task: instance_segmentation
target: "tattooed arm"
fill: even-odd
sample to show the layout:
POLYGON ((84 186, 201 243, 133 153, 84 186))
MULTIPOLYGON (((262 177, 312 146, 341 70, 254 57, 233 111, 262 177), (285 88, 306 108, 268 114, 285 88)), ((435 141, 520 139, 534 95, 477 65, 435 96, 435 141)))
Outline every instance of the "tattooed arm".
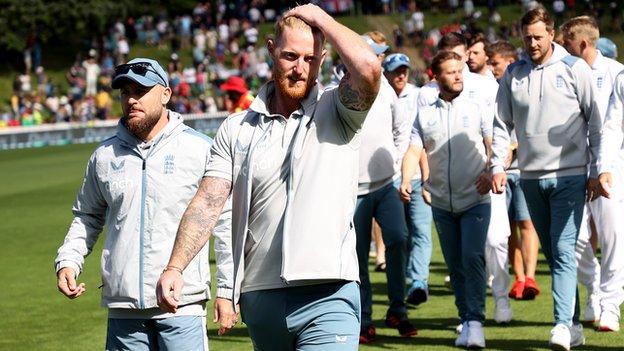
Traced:
POLYGON ((296 7, 288 12, 284 16, 295 16, 300 18, 310 25, 319 28, 329 43, 334 47, 348 71, 341 81, 338 90, 340 100, 347 109, 359 111, 365 111, 369 109, 376 97, 380 83, 381 69, 379 60, 372 51, 369 45, 355 32, 334 20, 331 16, 315 5, 308 4, 296 7))
POLYGON ((183 282, 182 277, 182 271, 204 246, 208 240, 215 226, 231 190, 231 181, 221 178, 208 176, 203 179, 196 194, 187 208, 181 220, 170 259, 165 270, 159 279, 156 290, 158 303, 162 310, 175 313, 181 295, 183 282))

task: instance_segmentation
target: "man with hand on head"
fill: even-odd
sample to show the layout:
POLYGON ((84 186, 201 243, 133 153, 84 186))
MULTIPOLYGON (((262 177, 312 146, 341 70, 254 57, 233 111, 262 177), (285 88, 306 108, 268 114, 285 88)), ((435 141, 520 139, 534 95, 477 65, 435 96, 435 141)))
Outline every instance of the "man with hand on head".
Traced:
POLYGON ((171 96, 167 74, 157 61, 139 57, 115 68, 112 87, 120 90, 123 115, 117 127, 116 135, 102 142, 89 159, 83 182, 73 207, 74 218, 64 243, 59 249, 55 262, 58 279, 58 289, 69 298, 77 298, 85 292, 85 283, 76 284, 76 279, 83 269, 84 259, 92 250, 104 226, 108 228, 102 254, 102 306, 109 308, 106 350, 151 350, 157 348, 176 350, 208 350, 205 319, 206 313, 205 302, 210 296, 208 248, 204 248, 190 264, 184 275, 185 287, 178 296, 178 311, 164 312, 158 308, 155 290, 157 281, 163 269, 182 276, 180 270, 167 264, 181 216, 206 175, 211 139, 183 124, 181 116, 165 108, 171 96))
POLYGON ((184 285, 180 271, 186 272, 192 259, 207 243, 227 198, 232 194, 232 249, 234 269, 232 304, 240 303, 241 312, 256 350, 357 350, 360 327, 360 303, 355 233, 352 222, 357 195, 359 132, 379 89, 381 70, 378 59, 359 35, 337 22, 317 6, 308 4, 292 9, 276 22, 274 38, 266 43, 273 62, 273 80, 263 85, 249 109, 228 117, 219 129, 211 153, 207 175, 182 218, 173 250, 168 265, 173 268, 162 273, 157 289, 159 304, 164 310, 173 311, 179 308, 179 297, 184 285), (348 71, 337 88, 319 93, 317 78, 325 54, 324 45, 325 37, 333 45, 348 71))

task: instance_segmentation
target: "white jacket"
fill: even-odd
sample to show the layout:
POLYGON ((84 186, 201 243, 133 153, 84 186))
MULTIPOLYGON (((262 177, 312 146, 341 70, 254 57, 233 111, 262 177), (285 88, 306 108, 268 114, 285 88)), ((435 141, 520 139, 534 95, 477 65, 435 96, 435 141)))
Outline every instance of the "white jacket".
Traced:
MULTIPOLYGON (((128 132, 120 121, 116 135, 102 142, 94 152, 89 160, 82 185, 72 209, 74 217, 64 242, 59 249, 55 262, 56 272, 64 267, 72 267, 78 275, 83 269, 84 259, 92 250, 104 226, 108 228, 101 258, 102 288, 102 306, 111 308, 143 309, 157 307, 155 292, 156 283, 170 256, 181 217, 205 174, 212 139, 183 124, 181 115, 169 111, 169 122, 155 138, 148 150, 139 150, 140 141, 128 132)), ((208 257, 207 245, 184 270, 184 286, 180 304, 184 305, 209 299, 210 289, 210 273, 208 257)), ((217 229, 217 235, 224 234, 217 229)))

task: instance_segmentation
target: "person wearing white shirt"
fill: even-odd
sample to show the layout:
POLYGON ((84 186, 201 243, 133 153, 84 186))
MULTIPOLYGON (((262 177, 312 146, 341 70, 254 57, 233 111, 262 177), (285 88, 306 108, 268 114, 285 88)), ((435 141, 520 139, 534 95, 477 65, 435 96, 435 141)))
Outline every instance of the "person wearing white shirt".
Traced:
MULTIPOLYGON (((406 301, 411 304, 418 305, 428 300, 428 285, 429 267, 432 249, 431 232, 432 219, 431 208, 421 195, 422 189, 421 185, 428 177, 428 167, 426 163, 426 155, 423 154, 419 161, 418 168, 411 180, 412 190, 410 200, 404 205, 409 237, 408 242, 408 251, 406 277, 409 283, 406 301)), ((410 67, 410 58, 401 52, 390 55, 384 59, 383 66, 385 76, 397 95, 397 99, 394 105, 394 118, 397 134, 395 138, 399 153, 398 161, 401 161, 409 145, 409 140, 412 126, 417 114, 417 97, 420 89, 408 82, 410 67)), ((397 178, 394 182, 398 189, 401 179, 397 178)))
MULTIPOLYGON (((600 197, 587 203, 583 224, 577 243, 578 277, 580 282, 587 287, 588 295, 585 311, 585 320, 598 323, 599 331, 619 331, 620 304, 624 301, 624 260, 619 253, 624 252, 624 241, 620 240, 624 234, 624 227, 620 218, 624 210, 622 203, 614 195, 611 199, 600 197), (589 216, 593 219, 602 251, 602 268, 598 263, 594 253, 595 247, 591 246, 589 216)), ((571 19, 561 26, 564 45, 568 52, 585 60, 591 68, 596 90, 595 96, 601 116, 605 117, 616 82, 616 77, 624 68, 619 62, 605 57, 596 49, 596 43, 599 37, 599 29, 595 20, 588 16, 579 16, 571 19)), ((613 166, 621 169, 624 164, 618 163, 613 166)), ((617 95, 613 95, 613 100, 617 100, 617 95)), ((619 171, 613 173, 619 176, 619 171)), ((607 152, 614 152, 610 148, 607 152)))

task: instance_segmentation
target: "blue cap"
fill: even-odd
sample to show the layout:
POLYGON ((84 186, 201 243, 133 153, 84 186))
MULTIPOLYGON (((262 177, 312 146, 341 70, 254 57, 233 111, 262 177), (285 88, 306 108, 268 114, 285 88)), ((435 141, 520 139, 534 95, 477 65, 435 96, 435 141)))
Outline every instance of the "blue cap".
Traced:
POLYGON ((119 89, 124 85, 126 80, 130 80, 145 87, 152 87, 158 84, 167 87, 169 86, 167 73, 158 62, 152 59, 144 58, 135 58, 127 63, 115 67, 115 75, 111 85, 113 89, 119 89))
POLYGON ((614 42, 607 38, 603 37, 599 38, 596 44, 596 48, 600 51, 603 56, 613 59, 617 59, 617 46, 614 42))
POLYGON ((411 69, 410 60, 407 55, 400 53, 395 53, 386 57, 383 62, 382 65, 385 71, 390 72, 394 71, 400 67, 405 66, 411 69))
POLYGON ((385 52, 389 47, 388 45, 376 43, 370 36, 366 35, 361 35, 362 39, 371 47, 376 55, 379 55, 385 52))

